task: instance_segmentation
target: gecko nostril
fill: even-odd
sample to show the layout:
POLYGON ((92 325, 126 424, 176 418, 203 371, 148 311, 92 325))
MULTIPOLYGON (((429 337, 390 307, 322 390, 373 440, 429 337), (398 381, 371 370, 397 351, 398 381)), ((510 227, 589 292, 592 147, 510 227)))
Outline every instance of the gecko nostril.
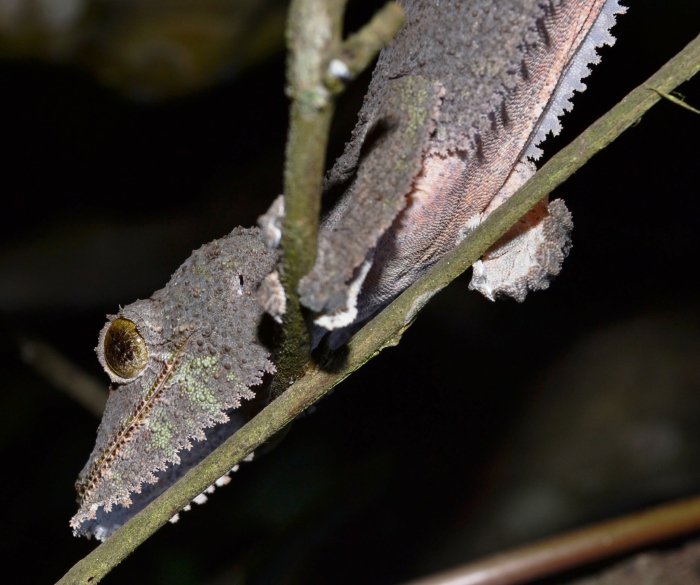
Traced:
POLYGON ((125 379, 132 379, 144 370, 148 362, 148 351, 145 341, 132 321, 122 318, 117 318, 111 324, 105 334, 103 344, 105 365, 116 375, 125 379))

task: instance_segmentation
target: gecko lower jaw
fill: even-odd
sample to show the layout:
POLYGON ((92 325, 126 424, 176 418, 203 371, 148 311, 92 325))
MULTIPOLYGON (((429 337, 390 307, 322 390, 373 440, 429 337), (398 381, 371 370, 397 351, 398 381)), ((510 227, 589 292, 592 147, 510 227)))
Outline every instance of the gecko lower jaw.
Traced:
MULTIPOLYGON (((111 467, 118 458, 120 453, 129 442, 135 433, 144 425, 157 402, 168 387, 168 382, 172 379, 172 375, 179 364, 188 340, 186 338, 176 350, 172 360, 166 362, 148 390, 112 440, 103 452, 95 461, 85 480, 76 484, 81 506, 98 484, 109 472, 111 467)), ((118 392, 123 390, 117 389, 112 391, 118 392)))
MULTIPOLYGON (((229 412, 230 421, 208 429, 205 440, 194 443, 191 449, 180 453, 180 463, 176 465, 169 465, 164 471, 156 473, 157 481, 153 483, 141 484, 140 491, 129 494, 132 501, 129 506, 115 505, 106 513, 101 502, 90 505, 95 517, 78 519, 78 514, 71 521, 74 535, 92 537, 103 541, 128 520, 143 509, 167 489, 241 427, 254 415, 253 407, 235 409, 229 412)), ((211 487, 192 501, 200 505, 206 502, 206 493, 210 493, 214 490, 211 487)), ((225 485, 226 480, 221 480, 214 485, 225 485)), ((184 510, 188 511, 187 505, 184 510)))

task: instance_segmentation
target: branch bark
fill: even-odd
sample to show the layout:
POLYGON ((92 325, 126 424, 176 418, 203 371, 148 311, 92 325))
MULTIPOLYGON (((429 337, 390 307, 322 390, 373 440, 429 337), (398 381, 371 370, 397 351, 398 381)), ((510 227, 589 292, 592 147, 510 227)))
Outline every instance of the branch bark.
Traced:
POLYGON ((393 37, 403 22, 403 9, 391 1, 362 29, 343 43, 342 36, 342 23, 346 0, 295 0, 291 3, 287 30, 289 55, 287 93, 292 100, 284 177, 285 209, 282 237, 281 276, 287 299, 281 344, 275 360, 277 372, 272 388, 273 397, 278 395, 299 375, 309 360, 310 339, 297 292, 299 280, 310 271, 315 262, 321 197, 328 137, 335 104, 335 96, 341 92, 347 81, 366 68, 382 47, 393 37))
POLYGON ((334 109, 334 103, 324 81, 329 55, 336 54, 340 47, 345 0, 293 0, 290 6, 287 29, 288 57, 287 77, 288 81, 287 93, 292 101, 290 109, 290 126, 288 135, 284 178, 285 210, 281 244, 282 250, 280 270, 287 300, 281 345, 276 357, 277 373, 273 394, 277 394, 296 377, 308 360, 310 349, 310 339, 297 293, 298 283, 314 264, 320 211, 320 202, 328 136, 334 109))
POLYGON ((322 366, 314 365, 286 391, 163 494, 119 529, 105 542, 76 564, 58 583, 63 584, 95 584, 177 512, 249 453, 280 431, 294 418, 321 398, 335 386, 385 348, 396 344, 420 310, 432 296, 469 267, 523 215, 534 205, 579 169, 592 157, 638 121, 645 112, 661 99, 659 92, 668 93, 700 71, 700 35, 648 80, 630 93, 619 103, 555 156, 517 193, 497 209, 458 247, 403 293, 389 306, 351 339, 341 360, 336 357, 322 366))

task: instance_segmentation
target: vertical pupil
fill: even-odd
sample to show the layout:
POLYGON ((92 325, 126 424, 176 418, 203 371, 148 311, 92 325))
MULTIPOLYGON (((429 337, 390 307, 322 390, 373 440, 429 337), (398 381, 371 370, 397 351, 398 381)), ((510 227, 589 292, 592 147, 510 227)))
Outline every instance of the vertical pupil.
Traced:
POLYGON ((148 361, 148 353, 145 341, 139 333, 135 323, 127 319, 119 318, 113 321, 106 333, 104 340, 104 354, 107 365, 117 375, 125 379, 134 378, 144 369, 148 361))

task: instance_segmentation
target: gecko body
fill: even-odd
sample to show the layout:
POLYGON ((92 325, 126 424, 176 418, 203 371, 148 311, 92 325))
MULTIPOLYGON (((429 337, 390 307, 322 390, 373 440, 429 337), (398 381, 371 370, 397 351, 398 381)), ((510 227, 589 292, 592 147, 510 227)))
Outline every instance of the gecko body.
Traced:
MULTIPOLYGON (((351 140, 327 177, 327 190, 343 194, 321 227, 316 265, 300 284, 301 301, 314 313, 317 331, 332 330, 339 338, 380 309, 425 272, 530 177, 544 136, 559 129, 558 117, 570 107, 569 99, 598 58, 595 47, 614 42, 608 31, 623 10, 616 0, 439 0, 405 0, 407 22, 393 43, 382 52, 351 140)), ((79 510, 70 522, 75 534, 104 539, 246 421, 246 405, 264 398, 259 390, 274 366, 260 333, 265 311, 279 317, 286 303, 275 275, 278 254, 268 240, 279 240, 279 216, 284 207, 278 199, 258 229, 236 228, 230 235, 198 249, 150 299, 136 301, 109 318, 98 339, 98 357, 113 383, 93 452, 78 479, 79 510)), ((562 202, 541 203, 474 266, 471 286, 489 297, 508 296, 521 300, 528 291, 546 287, 550 277, 558 272, 570 245, 571 217, 562 202)))
MULTIPOLYGON (((382 52, 350 142, 328 176, 328 189, 346 184, 345 196, 327 218, 321 232, 317 261, 311 273, 301 283, 302 302, 318 315, 316 322, 331 331, 368 318, 428 270, 534 173, 533 162, 542 154, 539 145, 547 135, 560 131, 559 117, 571 107, 570 96, 586 87, 581 81, 599 59, 595 47, 615 42, 609 31, 618 15, 626 10, 615 0, 566 0, 544 3, 534 0, 510 0, 505 2, 442 0, 438 8, 428 1, 406 0, 407 23, 389 47, 382 52)), ((545 201, 538 206, 475 266, 471 286, 491 299, 506 295, 522 301, 529 290, 547 288, 550 277, 557 274, 570 246, 571 217, 561 201, 550 209, 545 201)))

